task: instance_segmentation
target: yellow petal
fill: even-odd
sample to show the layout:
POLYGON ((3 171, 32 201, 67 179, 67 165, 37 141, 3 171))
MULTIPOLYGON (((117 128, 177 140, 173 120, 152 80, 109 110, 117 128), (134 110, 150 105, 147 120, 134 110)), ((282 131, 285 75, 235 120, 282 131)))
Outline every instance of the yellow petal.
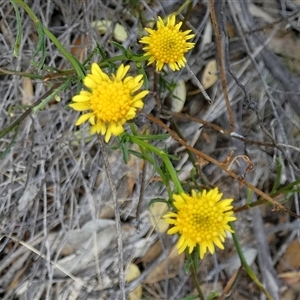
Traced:
POLYGON ((136 115, 136 108, 130 108, 130 109, 127 114, 126 117, 125 122, 123 122, 123 124, 126 123, 126 119, 128 120, 132 120, 136 115))
POLYGON ((165 27, 164 22, 161 17, 158 17, 157 26, 158 29, 161 29, 159 28, 165 27))
POLYGON ((180 247, 178 247, 178 252, 180 255, 183 251, 184 253, 184 250, 188 247, 187 240, 184 240, 180 247))
POLYGON ((98 64, 97 63, 93 63, 91 66, 91 73, 97 76, 101 77, 102 72, 103 73, 98 64))
POLYGON ((98 85, 97 82, 96 82, 89 77, 87 77, 89 76, 85 77, 83 81, 85 86, 91 89, 95 89, 98 85))
POLYGON ((118 124, 111 124, 109 127, 111 131, 112 135, 117 136, 123 132, 124 132, 124 129, 122 125, 118 124))
POLYGON ((95 115, 94 115, 90 117, 89 121, 91 125, 95 125, 95 115))
POLYGON ((200 259, 203 259, 204 255, 205 255, 207 250, 206 251, 206 246, 201 244, 200 247, 200 259))
MULTIPOLYGON (((149 44, 151 41, 151 40, 150 36, 144 36, 146 37, 142 37, 139 41, 139 43, 145 44, 149 44)), ((148 32, 147 28, 146 29, 148 32)))
POLYGON ((90 101, 90 94, 88 95, 83 95, 80 93, 81 94, 72 97, 72 100, 75 102, 86 102, 90 101))
POLYGON ((106 124, 101 122, 100 127, 100 132, 103 136, 106 132, 107 130, 107 128, 106 124))
POLYGON ((94 113, 86 113, 88 114, 84 114, 79 117, 75 124, 76 126, 80 125, 85 122, 94 115, 92 114, 94 113))
POLYGON ((159 60, 156 64, 156 70, 159 71, 163 68, 164 64, 165 63, 160 62, 159 60))
POLYGON ((85 102, 83 103, 78 102, 80 103, 72 103, 68 105, 74 109, 74 110, 79 111, 83 111, 88 110, 90 109, 90 105, 85 102))
POLYGON ((171 225, 177 224, 177 220, 171 219, 165 219, 166 222, 171 225))
POLYGON ((94 125, 90 127, 90 134, 92 135, 96 133, 97 131, 97 127, 98 126, 94 125))
POLYGON ((214 246, 212 242, 208 242, 208 246, 207 244, 210 253, 212 254, 216 251, 215 250, 214 246))
POLYGON ((101 123, 96 123, 95 125, 91 126, 90 131, 90 132, 92 135, 96 133, 100 133, 101 129, 101 123))
POLYGON ((224 248, 224 246, 219 239, 215 239, 214 243, 215 243, 217 247, 223 250, 224 248))
POLYGON ((143 75, 141 74, 139 75, 138 75, 133 79, 137 82, 140 82, 141 79, 142 81, 143 75))
POLYGON ((179 69, 179 68, 177 64, 173 62, 172 62, 170 63, 169 64, 169 65, 172 71, 180 70, 179 69))
POLYGON ((175 25, 175 21, 176 21, 175 15, 172 15, 168 17, 168 23, 166 23, 170 26, 174 26, 175 25))
MULTIPOLYGON (((179 228, 175 226, 171 228, 167 231, 167 234, 171 235, 176 234, 179 230, 177 229, 179 228)), ((167 219, 166 221, 169 223, 167 219)))
POLYGON ((137 108, 141 108, 139 109, 143 108, 144 104, 145 103, 141 100, 138 100, 134 102, 134 107, 137 108))
POLYGON ((110 79, 108 75, 103 72, 100 68, 98 64, 94 63, 93 63, 91 67, 91 70, 92 74, 98 77, 104 81, 109 81, 110 79))
POLYGON ((99 76, 91 74, 88 74, 86 78, 88 78, 94 82, 94 84, 95 82, 97 86, 103 82, 102 78, 99 76))
POLYGON ((150 91, 144 90, 146 91, 143 91, 133 97, 132 102, 134 102, 140 100, 146 96, 149 92, 150 91))
POLYGON ((111 137, 112 133, 110 127, 108 127, 105 135, 105 142, 108 143, 111 137))
POLYGON ((89 96, 92 94, 90 92, 85 90, 81 90, 79 95, 82 96, 89 96))
MULTIPOLYGON (((180 22, 174 26, 178 31, 179 31, 182 25, 182 22, 180 22)), ((190 29, 189 31, 191 31, 190 29)))
POLYGON ((173 212, 169 212, 165 214, 164 217, 165 218, 174 218, 172 217, 177 218, 178 216, 178 214, 173 212))
POLYGON ((121 64, 117 71, 116 75, 116 79, 121 81, 124 77, 128 71, 130 67, 131 66, 126 66, 125 68, 123 64, 121 64))

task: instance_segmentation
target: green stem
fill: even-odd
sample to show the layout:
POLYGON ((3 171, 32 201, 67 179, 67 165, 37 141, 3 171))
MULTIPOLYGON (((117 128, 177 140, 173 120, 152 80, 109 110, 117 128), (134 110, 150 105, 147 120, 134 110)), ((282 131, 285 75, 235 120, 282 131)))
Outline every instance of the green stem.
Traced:
POLYGON ((0 68, 0 75, 6 74, 7 75, 15 75, 29 78, 34 79, 40 79, 40 80, 44 79, 44 76, 28 73, 24 72, 9 70, 4 69, 0 68))
MULTIPOLYGON (((198 258, 192 257, 188 250, 185 250, 186 254, 189 265, 189 268, 191 272, 193 283, 194 281, 194 285, 198 293, 200 300, 205 300, 204 296, 199 283, 198 280, 197 274, 198 258)), ((197 255, 199 255, 200 254, 196 251, 192 252, 197 255)))
POLYGON ((200 300, 205 300, 205 299, 200 286, 197 279, 197 275, 194 268, 193 267, 192 265, 190 269, 191 270, 192 278, 200 300))
POLYGON ((137 62, 140 62, 148 60, 149 59, 148 55, 147 57, 143 56, 139 56, 133 55, 129 58, 125 55, 120 55, 108 59, 103 62, 102 62, 98 65, 101 67, 106 67, 111 63, 119 61, 125 61, 129 60, 137 62))
POLYGON ((128 136, 132 142, 154 153, 160 157, 165 165, 171 177, 176 188, 176 192, 180 194, 184 192, 179 179, 177 175, 177 173, 172 164, 168 156, 165 152, 146 142, 140 139, 136 136, 128 135, 128 136))
POLYGON ((11 2, 12 6, 13 5, 15 11, 17 26, 17 32, 16 41, 14 47, 14 53, 15 57, 18 57, 19 51, 20 46, 22 37, 22 31, 21 18, 19 10, 16 4, 12 1, 11 2))
POLYGON ((56 84, 47 92, 38 100, 34 103, 32 107, 28 108, 19 118, 6 128, 0 131, 0 138, 1 138, 7 134, 9 132, 15 129, 33 110, 35 106, 37 106, 46 98, 50 95, 53 95, 53 91, 57 90, 57 87, 58 89, 60 85, 58 84, 56 84))
POLYGON ((11 141, 5 150, 1 153, 0 154, 0 160, 3 159, 10 150, 11 148, 14 144, 18 135, 20 125, 19 127, 19 125, 14 129, 15 131, 15 133, 11 141))
POLYGON ((188 11, 192 9, 191 8, 193 3, 193 1, 189 0, 187 1, 185 1, 173 14, 177 15, 176 16, 180 14, 186 7, 188 7, 188 11))
POLYGON ((61 53, 67 58, 74 68, 80 79, 82 79, 85 77, 85 73, 84 69, 77 59, 71 54, 67 51, 59 41, 52 33, 53 32, 49 31, 46 27, 43 27, 44 31, 44 32, 48 37, 56 46, 61 53))
POLYGON ((45 105, 61 92, 66 89, 66 88, 70 86, 71 82, 71 79, 68 79, 62 84, 53 90, 53 92, 42 100, 39 104, 32 108, 33 112, 33 113, 37 113, 40 109, 44 108, 45 105))
MULTIPOLYGON (((248 275, 258 287, 266 296, 268 300, 272 300, 272 297, 264 287, 250 267, 247 262, 244 256, 243 251, 241 247, 237 236, 236 233, 232 233, 233 240, 239 256, 241 263, 241 264, 248 275)), ((231 223, 230 225, 233 230, 235 230, 234 229, 231 223)))
POLYGON ((54 35, 46 27, 42 25, 40 21, 28 5, 21 0, 13 0, 13 1, 25 10, 29 16, 36 26, 37 28, 41 25, 43 27, 44 32, 48 37, 55 45, 64 57, 71 63, 79 77, 82 79, 85 77, 85 72, 83 68, 79 62, 73 55, 68 52, 54 35))

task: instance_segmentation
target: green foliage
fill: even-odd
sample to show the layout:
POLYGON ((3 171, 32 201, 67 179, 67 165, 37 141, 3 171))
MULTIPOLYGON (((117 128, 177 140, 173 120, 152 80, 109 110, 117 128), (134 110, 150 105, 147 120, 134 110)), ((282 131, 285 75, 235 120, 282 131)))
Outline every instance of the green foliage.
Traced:
POLYGON ((14 53, 15 57, 18 57, 19 53, 19 50, 22 38, 22 31, 23 33, 22 26, 20 12, 18 7, 13 0, 10 0, 10 1, 13 6, 15 13, 17 25, 17 34, 15 43, 14 48, 14 53))

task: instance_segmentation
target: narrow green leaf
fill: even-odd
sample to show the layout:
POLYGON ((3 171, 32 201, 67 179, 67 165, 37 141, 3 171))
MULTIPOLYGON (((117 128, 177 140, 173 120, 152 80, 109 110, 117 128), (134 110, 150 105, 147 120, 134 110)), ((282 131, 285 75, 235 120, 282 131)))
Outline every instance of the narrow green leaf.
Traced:
POLYGON ((129 153, 137 157, 138 158, 143 159, 144 158, 142 154, 139 152, 133 150, 129 150, 129 153))
POLYGON ((12 139, 12 140, 4 151, 0 153, 0 160, 2 159, 8 154, 12 147, 15 143, 19 130, 20 125, 19 127, 19 125, 14 129, 15 133, 12 139))
POLYGON ((33 57, 34 57, 39 53, 43 46, 45 42, 45 40, 43 26, 39 20, 35 23, 38 35, 38 40, 36 48, 34 54, 33 52, 33 57))
POLYGON ((38 38, 38 43, 35 52, 34 51, 33 57, 35 57, 40 51, 41 53, 41 58, 37 66, 38 70, 41 70, 44 64, 46 57, 46 53, 45 38, 44 34, 43 25, 40 23, 42 22, 38 22, 36 26, 37 26, 38 38))
MULTIPOLYGON (((42 41, 41 37, 45 34, 55 45, 61 53, 71 64, 74 68, 80 79, 83 79, 85 76, 85 71, 84 67, 80 63, 73 55, 68 52, 60 42, 53 34, 50 30, 43 26, 37 17, 31 9, 24 1, 20 0, 13 0, 16 4, 22 7, 27 13, 33 22, 37 27, 37 28, 39 35, 39 40, 38 45, 36 51, 43 50, 42 48, 38 49, 42 46, 42 41), (43 34, 41 33, 41 29, 43 29, 43 34)), ((43 59, 43 55, 42 53, 42 57, 43 59)))
POLYGON ((115 46, 116 48, 120 49, 124 56, 125 55, 127 58, 128 52, 126 48, 125 48, 120 44, 116 42, 112 41, 111 40, 111 44, 115 46))
POLYGON ((17 34, 15 43, 14 48, 14 56, 18 58, 19 50, 22 38, 22 26, 20 12, 17 5, 16 4, 14 0, 10 0, 13 7, 15 11, 17 26, 17 34))
POLYGON ((210 294, 207 298, 206 300, 211 300, 219 298, 220 294, 221 293, 215 292, 214 292, 210 293, 210 294))
POLYGON ((139 139, 144 140, 162 140, 167 138, 170 137, 170 134, 160 134, 156 135, 139 135, 139 139))
POLYGON ((276 159, 276 163, 277 171, 276 178, 273 185, 272 190, 270 193, 271 194, 275 193, 280 185, 280 180, 282 172, 282 164, 278 156, 276 159))
POLYGON ((67 81, 58 87, 59 88, 54 89, 52 93, 44 99, 38 105, 33 108, 33 112, 36 113, 41 109, 45 107, 46 104, 50 101, 57 95, 62 91, 66 89, 71 83, 71 79, 67 80, 65 80, 67 81))
POLYGON ((129 159, 129 153, 127 145, 123 144, 121 144, 121 148, 123 155, 123 159, 126 165, 128 163, 129 159))

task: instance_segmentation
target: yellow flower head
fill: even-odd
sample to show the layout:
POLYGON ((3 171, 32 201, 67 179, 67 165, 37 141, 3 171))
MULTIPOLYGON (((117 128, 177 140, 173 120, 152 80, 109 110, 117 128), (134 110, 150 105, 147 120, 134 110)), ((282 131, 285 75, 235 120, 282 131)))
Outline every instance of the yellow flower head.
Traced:
POLYGON ((158 16, 157 27, 157 31, 150 28, 145 28, 150 35, 142 38, 139 42, 147 45, 142 49, 146 51, 145 56, 150 56, 149 60, 148 65, 156 61, 156 68, 159 72, 163 68, 164 64, 168 64, 173 71, 178 70, 182 67, 184 67, 186 62, 184 55, 187 51, 193 48, 195 44, 186 41, 194 37, 194 34, 189 34, 192 30, 182 31, 180 29, 182 21, 175 25, 175 14, 167 18, 166 26, 162 19, 158 16))
POLYGON ((93 63, 91 67, 91 73, 84 78, 84 84, 90 91, 82 90, 80 93, 72 98, 73 102, 69 106, 78 111, 88 111, 77 119, 76 125, 80 125, 88 120, 91 125, 90 130, 91 134, 98 133, 105 135, 105 142, 109 141, 112 135, 117 136, 124 131, 123 125, 129 120, 133 119, 136 114, 136 110, 142 108, 144 104, 142 100, 149 92, 145 90, 136 94, 143 84, 142 74, 135 77, 129 76, 125 77, 130 67, 121 64, 116 73, 110 77, 101 70, 97 63, 93 63))
POLYGON ((166 222, 174 226, 169 229, 167 233, 170 234, 174 234, 179 233, 180 237, 177 246, 180 254, 187 248, 188 248, 190 254, 198 244, 200 248, 200 258, 202 259, 207 251, 207 248, 212 255, 215 251, 215 245, 221 249, 224 249, 223 243, 226 236, 226 231, 233 232, 228 223, 236 220, 233 214, 231 203, 234 199, 226 199, 220 200, 223 194, 219 192, 218 187, 208 192, 206 190, 197 193, 193 189, 191 196, 187 194, 183 193, 179 195, 173 195, 176 212, 170 212, 164 215, 166 222))

